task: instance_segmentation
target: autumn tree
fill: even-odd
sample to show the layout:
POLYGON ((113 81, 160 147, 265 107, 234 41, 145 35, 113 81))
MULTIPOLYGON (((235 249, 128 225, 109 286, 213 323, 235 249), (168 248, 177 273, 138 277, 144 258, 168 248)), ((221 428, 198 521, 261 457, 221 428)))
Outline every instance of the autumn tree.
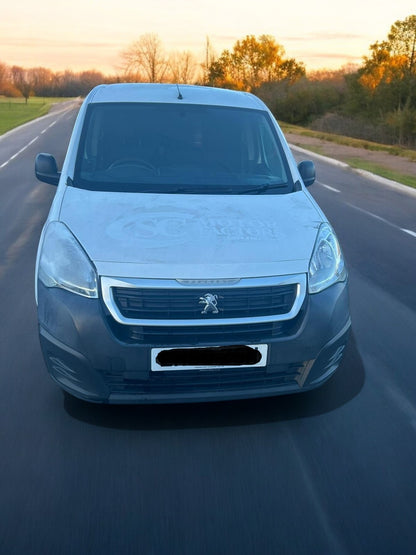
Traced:
POLYGON ((1 62, 0 63, 0 94, 3 94, 3 91, 7 82, 8 70, 7 65, 1 62))
POLYGON ((134 42, 121 54, 122 62, 122 68, 126 77, 130 80, 150 82, 155 83, 165 81, 169 67, 169 63, 161 41, 156 34, 150 33, 140 36, 138 40, 134 42))
POLYGON ((398 21, 392 26, 387 39, 381 42, 377 42, 370 46, 370 56, 364 58, 364 63, 359 72, 359 82, 369 92, 378 109, 381 109, 378 100, 382 97, 384 106, 387 110, 413 106, 416 106, 416 15, 409 17, 402 21, 398 21))
POLYGON ((271 35, 262 35, 257 38, 252 35, 248 35, 242 40, 238 40, 231 51, 225 49, 220 56, 210 64, 208 79, 211 84, 218 86, 224 86, 241 90, 252 91, 258 88, 262 83, 282 80, 295 81, 305 74, 305 70, 302 64, 297 63, 294 59, 286 59, 284 49, 271 35))
POLYGON ((368 117, 381 120, 395 131, 398 143, 410 143, 416 134, 416 15, 412 15, 401 21, 396 21, 392 26, 386 40, 372 44, 370 48, 370 55, 364 58, 364 62, 357 74, 357 79, 351 82, 350 95, 355 109, 360 108, 365 111, 368 117))
POLYGON ((412 15, 401 21, 396 21, 396 23, 392 25, 388 38, 389 51, 396 57, 402 57, 405 64, 405 67, 409 74, 416 78, 416 15, 412 15))

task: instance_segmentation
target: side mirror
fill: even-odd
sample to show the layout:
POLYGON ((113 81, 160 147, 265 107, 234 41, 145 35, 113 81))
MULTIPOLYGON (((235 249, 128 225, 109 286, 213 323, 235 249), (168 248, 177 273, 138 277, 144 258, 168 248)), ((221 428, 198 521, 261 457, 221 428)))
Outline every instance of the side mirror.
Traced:
POLYGON ((35 165, 35 173, 38 180, 57 186, 59 182, 60 176, 60 172, 58 172, 56 160, 51 154, 41 153, 36 156, 35 165))
POLYGON ((299 162, 298 168, 299 172, 306 187, 308 187, 314 183, 316 178, 316 172, 314 162, 309 160, 299 162))

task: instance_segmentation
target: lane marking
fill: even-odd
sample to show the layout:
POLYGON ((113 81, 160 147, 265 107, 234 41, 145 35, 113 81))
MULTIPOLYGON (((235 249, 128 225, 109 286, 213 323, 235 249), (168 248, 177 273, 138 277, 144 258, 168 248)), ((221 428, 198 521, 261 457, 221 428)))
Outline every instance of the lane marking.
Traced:
POLYGON ((412 231, 407 229, 401 228, 402 231, 416 238, 416 232, 412 231))
POLYGON ((333 187, 318 181, 316 183, 321 186, 333 192, 337 193, 341 193, 341 191, 333 187))
MULTIPOLYGON (((344 203, 352 208, 361 212, 388 225, 395 228, 400 230, 405 233, 416 238, 416 232, 411 230, 406 229, 392 223, 384 218, 373 213, 367 210, 361 208, 355 205, 348 203, 344 203)), ((316 181, 317 184, 333 192, 340 193, 342 192, 335 188, 318 181, 316 181)))
POLYGON ((79 108, 82 103, 81 98, 78 98, 73 101, 68 101, 63 103, 61 109, 56 109, 45 115, 25 123, 4 133, 0 137, 0 142, 4 141, 11 135, 18 133, 23 129, 31 126, 34 124, 36 124, 42 120, 46 120, 54 117, 59 120, 62 117, 68 112, 79 108))
POLYGON ((23 152, 36 141, 39 139, 39 135, 34 138, 28 143, 18 151, 12 155, 9 159, 0 165, 0 168, 2 168, 6 166, 9 162, 13 160, 23 152))
POLYGON ((349 203, 346 203, 347 205, 356 210, 362 213, 386 224, 396 229, 406 233, 416 238, 416 232, 402 228, 399 226, 389 221, 384 218, 364 209, 361 208, 349 203))
POLYGON ((349 206, 355 209, 360 212, 365 214, 373 218, 383 222, 393 227, 401 229, 396 225, 381 217, 369 211, 352 204, 348 203, 345 203, 349 206))
POLYGON ((0 140, 4 139, 9 135, 27 126, 31 125, 40 119, 46 118, 50 118, 52 116, 59 116, 53 121, 44 129, 33 139, 27 144, 14 154, 7 160, 0 165, 0 169, 5 167, 20 154, 30 146, 43 134, 52 127, 69 112, 74 109, 74 102, 72 102, 67 106, 65 106, 62 110, 55 112, 52 114, 46 114, 46 115, 31 121, 25 123, 18 127, 7 132, 0 136, 0 140))
POLYGON ((44 129, 40 132, 40 134, 35 137, 28 143, 18 151, 15 153, 7 160, 0 165, 0 169, 6 166, 9 162, 13 160, 19 155, 23 152, 36 141, 39 139, 40 135, 44 134, 48 129, 52 127, 56 124, 58 120, 56 119, 44 129))

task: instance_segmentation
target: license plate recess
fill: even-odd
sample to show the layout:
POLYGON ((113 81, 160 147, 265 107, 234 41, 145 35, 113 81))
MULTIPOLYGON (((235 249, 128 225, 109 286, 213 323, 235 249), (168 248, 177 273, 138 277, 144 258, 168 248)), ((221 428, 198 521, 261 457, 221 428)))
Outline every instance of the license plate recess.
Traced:
POLYGON ((268 347, 267 345, 232 345, 230 346, 191 347, 153 348, 151 352, 151 371, 189 370, 193 369, 202 370, 206 370, 225 369, 235 367, 243 368, 248 367, 266 367, 268 347))

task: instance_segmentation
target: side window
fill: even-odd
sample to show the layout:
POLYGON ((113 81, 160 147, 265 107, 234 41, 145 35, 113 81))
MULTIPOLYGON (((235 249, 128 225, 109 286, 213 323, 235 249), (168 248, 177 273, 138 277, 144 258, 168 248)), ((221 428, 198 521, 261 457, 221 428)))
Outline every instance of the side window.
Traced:
POLYGON ((283 182, 287 182, 287 177, 278 147, 276 138, 270 126, 270 122, 264 117, 257 117, 248 121, 243 130, 243 141, 245 148, 247 163, 247 170, 250 175, 263 175, 283 182))
POLYGON ((264 118, 260 125, 260 132, 261 156, 264 163, 267 167, 271 175, 281 178, 283 181, 287 181, 287 176, 282 162, 280 153, 277 147, 276 140, 268 122, 264 118))
POLYGON ((88 131, 84 145, 83 153, 83 168, 87 171, 95 171, 97 168, 97 163, 99 147, 101 142, 100 138, 101 136, 101 115, 99 111, 91 113, 88 123, 88 131))
POLYGON ((262 125, 259 125, 259 118, 250 118, 246 124, 244 130, 244 140, 248 165, 248 173, 254 175, 263 174, 267 173, 267 165, 265 161, 265 157, 263 153, 262 141, 262 133, 261 129, 262 125))

